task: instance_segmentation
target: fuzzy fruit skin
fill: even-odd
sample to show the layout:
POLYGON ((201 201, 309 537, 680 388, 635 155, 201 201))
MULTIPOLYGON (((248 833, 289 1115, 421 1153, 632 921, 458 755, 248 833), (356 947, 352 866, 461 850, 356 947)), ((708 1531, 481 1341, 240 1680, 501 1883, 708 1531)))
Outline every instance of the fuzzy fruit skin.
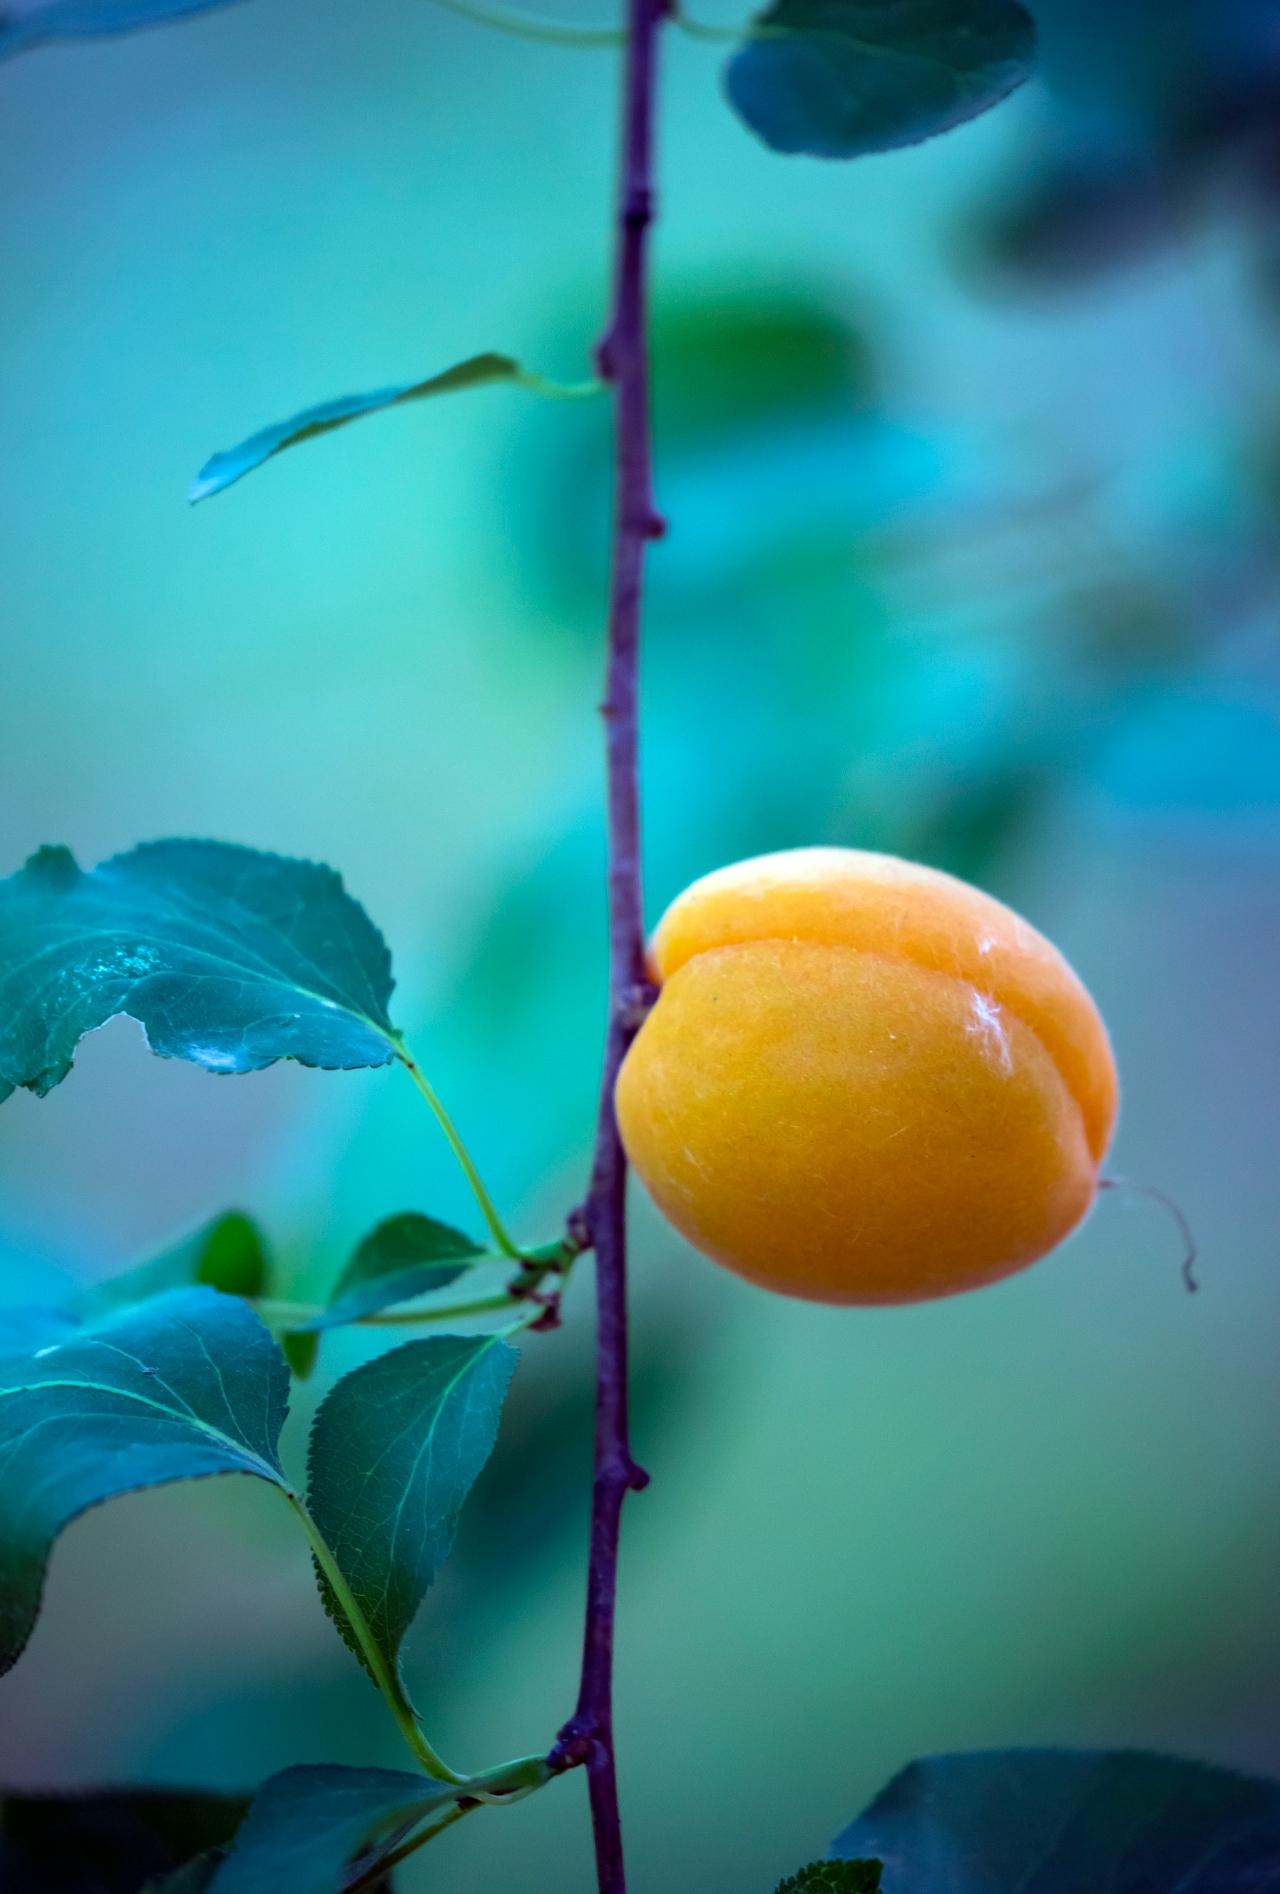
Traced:
POLYGON ((1105 1027, 1088 993, 1057 949, 1007 907, 945 873, 864 851, 812 847, 721 868, 694 884, 673 903, 654 934, 650 963, 661 990, 619 1073, 615 1104, 626 1154, 663 1214, 700 1250, 751 1281, 784 1294, 832 1304, 899 1304, 959 1293, 1018 1271, 1057 1245, 1089 1209, 1117 1111, 1117 1074, 1105 1027))

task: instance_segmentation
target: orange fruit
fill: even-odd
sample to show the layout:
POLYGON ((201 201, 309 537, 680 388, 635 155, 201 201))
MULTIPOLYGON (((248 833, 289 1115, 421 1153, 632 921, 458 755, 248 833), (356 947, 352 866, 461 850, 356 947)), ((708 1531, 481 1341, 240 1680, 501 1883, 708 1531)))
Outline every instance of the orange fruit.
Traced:
POLYGON ((695 1247, 740 1275, 780 1293, 836 1304, 893 1304, 959 1293, 1018 1271, 1057 1245, 1090 1208, 1117 1111, 1117 1074, 1106 1030, 1091 997, 1059 951, 1009 908, 950 875, 883 855, 837 848, 805 848, 734 864, 698 880, 669 907, 653 937, 650 966, 661 991, 624 1062, 615 1092, 620 1131, 630 1161, 663 1214, 695 1247))

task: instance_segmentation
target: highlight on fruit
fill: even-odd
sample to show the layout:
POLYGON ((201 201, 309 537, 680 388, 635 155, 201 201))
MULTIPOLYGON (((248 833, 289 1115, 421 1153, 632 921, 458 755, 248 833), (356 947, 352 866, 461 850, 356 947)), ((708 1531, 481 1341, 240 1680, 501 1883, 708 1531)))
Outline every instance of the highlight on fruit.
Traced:
POLYGON ((664 914, 651 943, 651 971, 660 992, 620 1071, 615 1102, 627 1155, 660 1211, 696 1248, 738 1274, 779 1293, 831 1304, 898 1304, 957 1294, 1012 1275, 1058 1246, 1092 1205, 1117 1113, 1118 1079, 1106 1028, 1088 991, 1057 948, 1008 907, 949 874, 881 854, 811 846, 722 867, 687 888, 664 914))

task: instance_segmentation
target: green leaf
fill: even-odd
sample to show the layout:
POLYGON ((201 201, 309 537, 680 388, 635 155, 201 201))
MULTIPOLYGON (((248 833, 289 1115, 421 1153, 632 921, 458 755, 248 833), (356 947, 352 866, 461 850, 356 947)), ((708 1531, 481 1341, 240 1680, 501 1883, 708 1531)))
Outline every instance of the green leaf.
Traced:
POLYGON ((48 41, 111 35, 200 13, 228 4, 228 0, 8 0, 0 9, 0 60, 48 41))
POLYGON ((76 1308, 88 1318, 177 1288, 204 1285, 229 1295, 253 1299, 266 1293, 269 1271, 264 1241, 256 1225, 241 1212, 228 1212, 133 1268, 92 1287, 77 1298, 76 1308))
POLYGON ((425 1815, 445 1813, 457 1798, 457 1789, 422 1777, 385 1769, 319 1765, 288 1768, 264 1784, 237 1835, 232 1851, 212 1881, 212 1894, 316 1894, 339 1894, 348 1865, 359 1858, 362 1870, 370 1869, 425 1815))
POLYGON ((252 1299, 265 1293, 269 1271, 263 1239, 255 1224, 240 1212, 229 1212, 134 1267, 82 1291, 61 1306, 23 1305, 0 1307, 0 1357, 31 1355, 51 1342, 60 1344, 82 1333, 84 1324, 177 1288, 205 1285, 225 1293, 252 1299))
POLYGON ((776 1894, 880 1894, 882 1865, 878 1860, 849 1860, 845 1861, 819 1861, 811 1863, 796 1875, 783 1881, 776 1890, 776 1894))
POLYGON ((753 22, 756 33, 732 57, 724 73, 727 98, 749 127, 773 150, 832 158, 851 158, 915 143, 955 127, 999 102, 1030 76, 1036 50, 1032 16, 1015 0, 774 0, 753 22))
POLYGON ((326 1310, 303 1326, 315 1331, 348 1323, 396 1304, 442 1289, 462 1275, 485 1252, 461 1232, 423 1215, 409 1211, 384 1220, 362 1241, 336 1283, 326 1310))
POLYGON ((598 392, 601 384, 595 381, 578 384, 557 383, 522 369, 514 359, 497 353, 481 353, 423 380, 331 400, 307 409, 282 422, 268 426, 231 449, 215 454, 202 468, 188 495, 193 505, 224 490, 285 449, 340 428, 364 416, 418 400, 498 382, 510 383, 544 395, 574 397, 598 392))
POLYGON ((1225 1894, 1228 1889, 1267 1894, 1280 1888, 1280 1783, 1143 1752, 1030 1750, 936 1756, 917 1761, 901 1772, 834 1844, 835 1855, 880 1855, 891 1894, 1028 1894, 1145 1894, 1225 1894))
POLYGON ((398 1041, 386 1011, 392 987, 389 956, 382 938, 332 869, 214 841, 167 841, 144 845, 84 873, 65 848, 44 848, 0 887, 0 1101, 19 1085, 43 1095, 66 1076, 81 1036, 123 1012, 141 1023, 152 1051, 224 1073, 258 1070, 284 1057, 327 1069, 382 1065, 397 1055, 398 1041))
POLYGON ((320 1338, 316 1331, 294 1330, 280 1334, 278 1338, 287 1363, 294 1378, 303 1381, 307 1380, 314 1370, 318 1358, 320 1338))
POLYGON ((34 1626, 53 1540, 82 1512, 110 1497, 182 1479, 232 1472, 246 1473, 285 1487, 276 1448, 287 1405, 288 1376, 280 1352, 248 1305, 205 1288, 174 1291, 117 1313, 29 1356, 0 1362, 0 1673, 16 1663, 34 1626))
POLYGON ((6 1894, 136 1894, 139 1887, 170 1887, 166 1875, 198 1853, 230 1841, 248 1806, 248 1797, 181 1790, 139 1789, 80 1793, 11 1793, 0 1796, 0 1886, 6 1894))
MULTIPOLYGON (((517 1358, 517 1351, 501 1337, 442 1336, 410 1343, 368 1362, 338 1382, 319 1409, 312 1429, 309 1459, 309 1506, 391 1673, 397 1676, 400 1645, 425 1593, 451 1549, 461 1506, 494 1446, 501 1407, 517 1358)), ((322 1579, 326 1607, 350 1647, 365 1661, 341 1606, 322 1579)))

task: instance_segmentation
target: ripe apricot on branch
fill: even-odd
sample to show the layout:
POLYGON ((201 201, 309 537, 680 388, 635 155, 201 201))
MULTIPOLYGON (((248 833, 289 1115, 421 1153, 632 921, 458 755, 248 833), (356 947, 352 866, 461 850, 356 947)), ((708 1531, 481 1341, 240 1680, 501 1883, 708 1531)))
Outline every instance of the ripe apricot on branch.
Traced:
POLYGON ((1107 1033, 1093 1001, 1060 952, 1005 905, 945 873, 883 855, 838 848, 803 848, 727 866, 695 882, 667 909, 651 944, 651 970, 661 992, 623 1065, 615 1098, 626 1153, 661 1211, 693 1245, 735 1272, 777 1292, 833 1304, 897 1304, 959 1293, 1016 1272, 1057 1245, 1088 1211, 1115 1121, 1118 1082, 1107 1033))

